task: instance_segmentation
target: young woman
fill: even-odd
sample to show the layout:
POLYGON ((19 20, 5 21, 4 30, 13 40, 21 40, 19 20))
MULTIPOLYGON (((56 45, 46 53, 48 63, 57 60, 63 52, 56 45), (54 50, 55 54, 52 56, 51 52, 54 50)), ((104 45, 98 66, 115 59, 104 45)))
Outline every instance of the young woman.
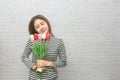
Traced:
POLYGON ((30 36, 32 34, 48 34, 48 32, 51 36, 50 39, 47 43, 47 45, 49 49, 44 58, 45 59, 39 60, 34 56, 34 55, 30 47, 30 46, 34 45, 33 44, 30 38, 28 40, 23 53, 21 58, 23 63, 26 65, 29 70, 29 80, 39 80, 39 73, 33 70, 33 68, 37 66, 38 67, 45 67, 45 71, 42 72, 42 80, 58 80, 58 75, 57 68, 60 67, 65 67, 67 64, 66 52, 63 40, 58 38, 55 38, 52 32, 51 27, 51 26, 48 20, 45 16, 41 15, 37 15, 35 16, 30 20, 29 27, 29 32, 30 36), (32 61, 29 57, 31 53, 32 55, 32 61))

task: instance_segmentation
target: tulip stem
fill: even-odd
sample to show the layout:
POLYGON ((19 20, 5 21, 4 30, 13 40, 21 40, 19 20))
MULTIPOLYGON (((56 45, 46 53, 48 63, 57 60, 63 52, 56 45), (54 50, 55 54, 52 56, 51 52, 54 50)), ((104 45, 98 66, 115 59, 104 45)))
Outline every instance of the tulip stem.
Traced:
POLYGON ((39 76, 40 80, 42 80, 42 72, 40 72, 39 76))

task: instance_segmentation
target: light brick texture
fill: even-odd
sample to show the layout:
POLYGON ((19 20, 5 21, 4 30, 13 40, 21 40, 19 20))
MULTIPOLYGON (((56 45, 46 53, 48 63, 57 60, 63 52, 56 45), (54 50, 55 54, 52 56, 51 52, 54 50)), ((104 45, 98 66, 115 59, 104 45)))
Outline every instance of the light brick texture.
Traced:
POLYGON ((29 36, 28 31, 28 27, 27 27, 29 22, 32 17, 38 14, 41 14, 47 17, 51 23, 53 32, 57 38, 62 38, 64 42, 66 47, 68 63, 67 67, 59 69, 59 80, 120 80, 120 1, 118 0, 0 0, 0 80, 27 80, 28 76, 28 70, 25 66, 21 61, 21 56, 23 52, 24 48, 29 36))

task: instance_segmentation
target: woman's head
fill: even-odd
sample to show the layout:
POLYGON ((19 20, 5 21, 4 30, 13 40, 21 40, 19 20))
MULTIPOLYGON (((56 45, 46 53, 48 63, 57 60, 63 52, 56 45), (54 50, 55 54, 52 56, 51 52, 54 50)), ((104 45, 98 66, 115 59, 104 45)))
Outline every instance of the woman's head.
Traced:
POLYGON ((29 32, 30 34, 41 33, 41 34, 44 33, 49 33, 53 36, 54 36, 51 29, 51 26, 48 20, 45 16, 41 15, 37 15, 31 18, 33 19, 30 20, 29 27, 29 32))

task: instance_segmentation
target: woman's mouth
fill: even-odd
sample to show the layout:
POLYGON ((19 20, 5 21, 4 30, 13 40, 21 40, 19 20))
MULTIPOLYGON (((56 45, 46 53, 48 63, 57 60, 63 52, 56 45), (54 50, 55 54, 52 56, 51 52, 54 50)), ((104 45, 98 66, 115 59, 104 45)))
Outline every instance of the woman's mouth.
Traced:
POLYGON ((41 30, 40 33, 43 33, 41 34, 45 33, 45 30, 41 30))

